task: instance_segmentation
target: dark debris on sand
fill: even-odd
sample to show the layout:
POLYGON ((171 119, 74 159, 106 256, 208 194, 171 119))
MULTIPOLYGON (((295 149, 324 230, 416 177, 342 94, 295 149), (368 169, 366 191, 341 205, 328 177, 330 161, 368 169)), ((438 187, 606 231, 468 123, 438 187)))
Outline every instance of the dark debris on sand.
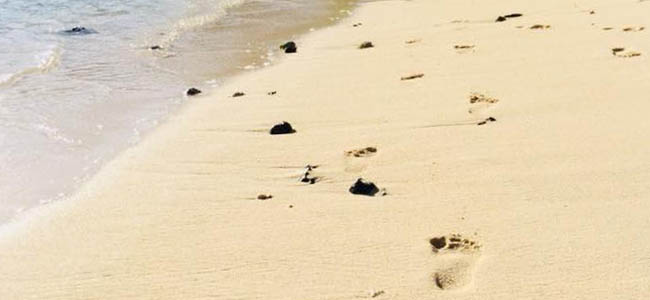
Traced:
POLYGON ((424 74, 420 73, 419 74, 415 74, 407 76, 401 77, 402 82, 403 81, 416 79, 424 77, 424 74))
POLYGON ((372 182, 363 180, 364 179, 360 178, 349 188, 349 192, 353 194, 358 195, 374 196, 377 194, 381 192, 381 196, 386 195, 386 192, 381 190, 372 182))
POLYGON ((488 117, 488 118, 483 121, 482 121, 476 124, 479 126, 484 125, 490 122, 496 122, 496 119, 492 117, 488 117))
POLYGON ((202 91, 196 88, 192 87, 193 88, 188 89, 186 93, 189 96, 194 96, 199 94, 203 92, 202 91))
POLYGON ((290 41, 280 46, 280 49, 284 50, 285 53, 296 53, 297 51, 297 46, 294 41, 290 41))
POLYGON ((293 128, 290 123, 289 123, 285 121, 283 122, 275 125, 271 128, 270 133, 272 135, 291 134, 297 132, 293 128))
POLYGON ((496 22, 503 22, 507 20, 507 19, 521 17, 524 15, 520 13, 512 13, 503 16, 499 16, 495 21, 496 22))
POLYGON ((257 196, 257 199, 260 200, 268 200, 273 198, 273 195, 267 194, 269 195, 265 194, 261 194, 257 196))
POLYGON ((66 30, 63 31, 64 34, 73 35, 83 35, 94 34, 98 32, 90 28, 82 27, 73 27, 73 28, 66 30))
POLYGON ((364 42, 359 46, 359 49, 363 49, 372 48, 374 47, 374 44, 372 42, 368 41, 364 42))
POLYGON ((305 172, 303 175, 303 176, 300 181, 304 183, 314 184, 321 179, 319 178, 321 177, 312 176, 311 172, 318 167, 317 165, 313 166, 311 165, 307 165, 305 168, 305 172))

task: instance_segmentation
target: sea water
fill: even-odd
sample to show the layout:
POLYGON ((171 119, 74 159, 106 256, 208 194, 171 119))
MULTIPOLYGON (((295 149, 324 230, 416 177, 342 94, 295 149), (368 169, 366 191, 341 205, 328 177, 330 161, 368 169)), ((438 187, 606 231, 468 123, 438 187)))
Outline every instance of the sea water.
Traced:
POLYGON ((217 86, 232 74, 269 65, 280 42, 313 28, 330 24, 344 15, 353 3, 339 0, 19 0, 0 0, 0 226, 33 207, 64 199, 121 151, 137 143, 149 131, 189 100, 183 94, 188 87, 195 86, 203 89, 217 86), (89 34, 65 32, 75 27, 85 27, 89 34))

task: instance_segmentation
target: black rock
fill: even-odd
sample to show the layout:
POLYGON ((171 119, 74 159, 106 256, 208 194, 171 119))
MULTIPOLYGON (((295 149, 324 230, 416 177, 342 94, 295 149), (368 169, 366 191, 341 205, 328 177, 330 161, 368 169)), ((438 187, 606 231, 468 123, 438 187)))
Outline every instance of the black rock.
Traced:
POLYGON ((363 43, 359 46, 359 49, 373 48, 374 46, 372 42, 368 41, 367 41, 363 43))
POLYGON ((232 97, 241 97, 245 95, 245 93, 241 92, 237 92, 233 94, 232 97))
POLYGON ((309 173, 305 173, 302 179, 301 178, 301 182, 305 183, 314 184, 317 182, 318 178, 319 177, 310 177, 310 175, 309 173))
POLYGON ((277 91, 270 91, 272 92, 268 92, 267 95, 272 96, 272 95, 276 95, 277 93, 277 91))
POLYGON ((155 46, 151 46, 150 49, 151 50, 160 50, 164 49, 162 47, 158 45, 153 45, 155 46))
POLYGON ((506 17, 502 16, 499 16, 496 20, 495 22, 503 22, 507 20, 506 17))
POLYGON ((447 239, 443 236, 441 237, 435 237, 431 239, 430 238, 430 243, 434 248, 438 250, 443 248, 447 245, 446 240, 447 239))
POLYGON ((297 47, 295 43, 296 42, 290 41, 280 46, 280 49, 284 50, 286 54, 287 53, 296 53, 297 51, 297 47))
POLYGON ((291 124, 285 121, 283 123, 273 126, 270 132, 271 135, 290 134, 297 132, 292 128, 291 124))
POLYGON ((84 35, 98 33, 94 30, 89 28, 83 27, 73 27, 72 29, 64 30, 63 33, 71 35, 84 35))
POLYGON ((365 181, 361 178, 359 178, 355 183, 354 185, 350 187, 349 191, 353 194, 372 196, 376 194, 380 191, 379 189, 374 183, 365 181))
POLYGON ((196 88, 192 88, 188 89, 186 93, 188 96, 192 96, 197 95, 201 93, 202 93, 202 91, 196 88))

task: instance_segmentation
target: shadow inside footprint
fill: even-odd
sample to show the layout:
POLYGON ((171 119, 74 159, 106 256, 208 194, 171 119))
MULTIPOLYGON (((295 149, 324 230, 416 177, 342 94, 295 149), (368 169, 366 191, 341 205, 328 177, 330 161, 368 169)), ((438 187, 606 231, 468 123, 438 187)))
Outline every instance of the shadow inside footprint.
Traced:
POLYGON ((429 241, 432 247, 432 251, 436 255, 435 270, 432 276, 433 281, 437 288, 444 290, 451 290, 461 288, 471 283, 476 263, 480 255, 479 251, 480 247, 476 242, 463 238, 461 235, 455 234, 447 236, 434 237, 429 241))

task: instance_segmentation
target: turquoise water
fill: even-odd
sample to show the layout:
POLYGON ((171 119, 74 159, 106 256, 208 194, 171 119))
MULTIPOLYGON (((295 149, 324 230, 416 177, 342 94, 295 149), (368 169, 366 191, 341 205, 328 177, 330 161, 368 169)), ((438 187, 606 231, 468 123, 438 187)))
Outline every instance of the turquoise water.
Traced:
POLYGON ((148 132, 188 100, 182 93, 191 85, 203 89, 216 87, 233 73, 268 65, 273 59, 279 42, 315 27, 327 25, 344 15, 351 2, 333 0, 105 0, 0 0, 0 224, 35 206, 65 198, 119 152, 136 143, 148 132), (94 34, 65 34, 65 30, 82 26, 93 30, 94 34), (150 50, 153 45, 161 46, 160 50, 150 50))

